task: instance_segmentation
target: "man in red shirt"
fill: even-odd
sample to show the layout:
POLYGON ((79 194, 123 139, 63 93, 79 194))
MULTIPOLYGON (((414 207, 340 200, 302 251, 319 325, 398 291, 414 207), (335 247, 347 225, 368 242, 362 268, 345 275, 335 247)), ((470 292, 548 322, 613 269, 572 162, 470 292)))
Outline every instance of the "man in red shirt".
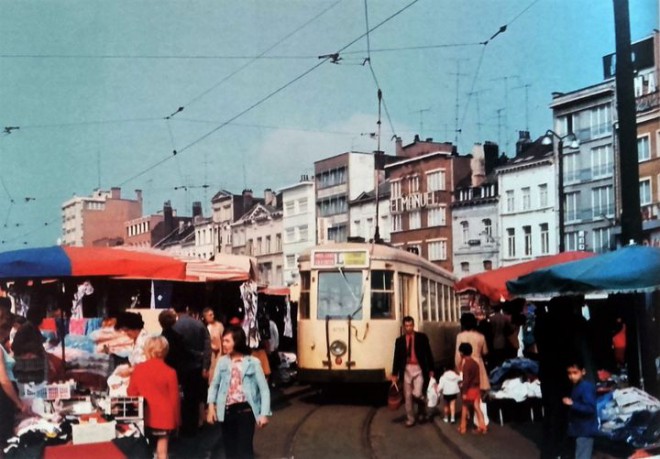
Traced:
POLYGON ((405 426, 410 427, 415 425, 414 401, 418 403, 418 417, 421 422, 426 421, 426 403, 424 395, 430 379, 433 375, 433 367, 434 363, 428 338, 426 334, 414 331, 414 319, 407 315, 403 320, 404 334, 396 339, 391 380, 393 385, 403 379, 404 397, 407 420, 405 426))

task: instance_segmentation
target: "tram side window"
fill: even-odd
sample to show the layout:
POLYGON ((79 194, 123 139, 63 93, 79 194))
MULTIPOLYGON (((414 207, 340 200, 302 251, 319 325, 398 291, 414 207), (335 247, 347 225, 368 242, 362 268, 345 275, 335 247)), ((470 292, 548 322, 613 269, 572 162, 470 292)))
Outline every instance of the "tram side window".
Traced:
POLYGON ((438 321, 437 308, 437 288, 438 284, 436 282, 430 281, 429 307, 430 312, 429 316, 429 320, 438 321))
POLYGON ((301 319, 309 319, 310 313, 310 272, 301 272, 300 275, 301 284, 301 288, 298 309, 299 307, 299 315, 301 319))
POLYGON ((394 318, 394 313, 393 309, 394 301, 393 271, 372 271, 371 276, 371 319, 390 319, 394 318))
POLYGON ((426 320, 430 320, 430 310, 429 305, 430 301, 429 294, 429 280, 426 278, 421 278, 422 285, 421 288, 421 311, 422 319, 426 321, 426 320))

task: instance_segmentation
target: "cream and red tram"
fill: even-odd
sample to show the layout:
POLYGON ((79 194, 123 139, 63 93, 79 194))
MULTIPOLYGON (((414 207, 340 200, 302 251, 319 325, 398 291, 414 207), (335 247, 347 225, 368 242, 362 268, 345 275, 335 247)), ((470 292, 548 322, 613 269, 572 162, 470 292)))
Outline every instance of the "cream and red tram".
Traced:
POLYGON ((357 382, 385 382, 390 375, 392 364, 394 341, 401 333, 403 316, 413 316, 417 329, 429 335, 434 358, 437 364, 447 364, 453 361, 455 338, 458 331, 459 302, 453 287, 456 279, 452 274, 415 254, 385 245, 365 243, 335 243, 315 247, 304 252, 299 256, 300 282, 300 295, 298 313, 298 360, 300 381, 308 383, 357 382))

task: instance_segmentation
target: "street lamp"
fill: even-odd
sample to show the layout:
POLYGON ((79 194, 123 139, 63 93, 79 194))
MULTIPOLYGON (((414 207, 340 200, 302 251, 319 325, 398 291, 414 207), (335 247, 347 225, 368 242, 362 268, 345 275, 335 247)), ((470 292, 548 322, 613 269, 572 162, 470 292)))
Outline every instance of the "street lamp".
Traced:
POLYGON ((558 139, 557 155, 558 177, 558 206, 559 220, 558 224, 559 228, 559 252, 561 253, 565 251, 564 225, 564 189, 563 152, 564 141, 568 141, 569 148, 575 149, 579 147, 579 142, 575 134, 569 133, 564 136, 558 134, 552 130, 547 130, 545 135, 542 140, 542 145, 549 145, 553 144, 553 138, 558 139))

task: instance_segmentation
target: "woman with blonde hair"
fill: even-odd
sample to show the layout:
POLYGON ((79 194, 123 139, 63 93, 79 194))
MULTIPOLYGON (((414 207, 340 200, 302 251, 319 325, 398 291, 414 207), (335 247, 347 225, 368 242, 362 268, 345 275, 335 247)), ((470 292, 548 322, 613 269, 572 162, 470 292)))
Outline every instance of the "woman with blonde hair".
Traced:
POLYGON ((166 459, 168 455, 169 438, 180 425, 180 407, 178 382, 176 372, 164 362, 169 348, 167 340, 161 336, 154 336, 146 339, 143 350, 147 360, 135 366, 127 391, 128 396, 143 396, 146 403, 145 422, 149 439, 156 442, 156 459, 166 459))

